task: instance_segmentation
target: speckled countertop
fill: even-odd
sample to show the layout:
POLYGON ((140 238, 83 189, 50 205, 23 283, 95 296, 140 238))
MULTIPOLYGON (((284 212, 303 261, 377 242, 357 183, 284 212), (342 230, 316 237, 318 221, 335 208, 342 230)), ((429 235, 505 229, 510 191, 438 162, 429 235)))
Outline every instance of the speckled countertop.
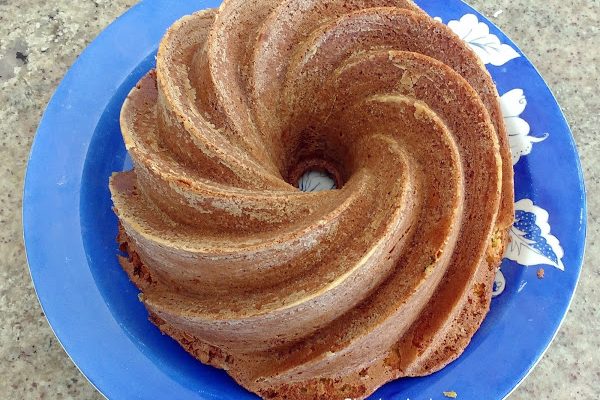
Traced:
MULTIPOLYGON (((44 107, 64 74, 84 47, 108 24, 132 5, 132 0, 90 0, 82 1, 0 0, 0 319, 0 397, 8 399, 98 399, 102 398, 78 371, 61 348, 50 329, 35 296, 27 267, 22 240, 21 213, 21 192, 29 148, 44 107)), ((510 399, 598 399, 600 387, 600 245, 600 153, 600 56, 597 47, 600 42, 600 2, 596 0, 475 0, 470 3, 488 16, 515 41, 539 69, 555 93, 567 116, 580 151, 588 191, 589 231, 585 264, 576 296, 565 322, 548 352, 524 383, 511 395, 510 399)))

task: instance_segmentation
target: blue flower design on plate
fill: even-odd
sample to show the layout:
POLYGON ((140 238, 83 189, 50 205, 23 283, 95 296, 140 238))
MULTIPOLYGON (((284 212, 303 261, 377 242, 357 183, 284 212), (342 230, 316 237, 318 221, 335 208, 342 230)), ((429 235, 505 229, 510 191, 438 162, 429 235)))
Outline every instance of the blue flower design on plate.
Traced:
POLYGON ((561 260, 564 254, 563 250, 558 239, 550 233, 550 226, 548 222, 549 215, 547 211, 539 207, 534 205, 530 199, 523 199, 515 203, 515 221, 509 233, 511 241, 507 247, 505 257, 525 266, 540 265, 550 265, 564 271, 564 266, 561 260))

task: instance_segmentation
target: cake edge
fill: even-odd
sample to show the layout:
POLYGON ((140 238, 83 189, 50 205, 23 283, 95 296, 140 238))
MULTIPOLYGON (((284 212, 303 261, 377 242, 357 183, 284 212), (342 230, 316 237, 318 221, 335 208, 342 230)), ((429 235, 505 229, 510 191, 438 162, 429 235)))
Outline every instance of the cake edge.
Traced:
MULTIPOLYGON (((386 383, 402 377, 411 377, 428 375, 442 369, 460 357, 489 312, 492 295, 491 289, 484 293, 480 293, 479 305, 483 304, 482 312, 474 315, 476 319, 471 326, 475 328, 471 334, 457 342, 459 350, 452 355, 434 353, 433 357, 437 356, 445 361, 438 364, 434 369, 420 368, 405 370, 389 368, 384 361, 368 368, 368 374, 363 370, 344 377, 313 379, 296 383, 282 385, 275 388, 260 388, 253 382, 245 378, 242 371, 236 370, 235 358, 218 347, 207 343, 169 324, 148 309, 148 318, 163 334, 171 337, 188 353, 202 363, 224 370, 238 383, 246 389, 252 391, 264 399, 309 400, 349 399, 354 400, 364 399, 386 383)), ((121 252, 127 256, 119 255, 119 262, 133 284, 142 292, 153 284, 154 280, 136 252, 131 240, 119 221, 117 240, 121 252)), ((481 279, 473 281, 471 287, 482 283, 485 288, 492 288, 495 276, 500 266, 506 246, 509 240, 508 229, 502 230, 497 228, 488 247, 485 261, 489 268, 479 268, 476 275, 482 275, 481 279)), ((469 311, 469 300, 459 314, 458 318, 469 311)), ((143 293, 139 293, 141 301, 143 293)))

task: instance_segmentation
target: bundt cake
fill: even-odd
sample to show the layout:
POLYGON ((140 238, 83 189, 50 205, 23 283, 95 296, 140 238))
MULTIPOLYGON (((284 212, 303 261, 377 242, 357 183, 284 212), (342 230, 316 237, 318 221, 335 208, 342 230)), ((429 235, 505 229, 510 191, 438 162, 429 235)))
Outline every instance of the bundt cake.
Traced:
POLYGON ((225 0, 219 9, 204 10, 181 19, 169 29, 160 44, 155 70, 148 73, 129 94, 121 113, 122 134, 135 168, 131 171, 114 174, 110 182, 114 208, 120 222, 121 264, 139 289, 151 321, 201 362, 225 369, 241 385, 265 399, 363 399, 386 382, 399 377, 427 375, 442 368, 461 354, 489 310, 493 281, 513 218, 512 164, 495 85, 474 52, 444 25, 433 20, 409 0, 225 0), (296 186, 301 175, 313 169, 328 173, 335 181, 336 190, 303 193, 296 186))

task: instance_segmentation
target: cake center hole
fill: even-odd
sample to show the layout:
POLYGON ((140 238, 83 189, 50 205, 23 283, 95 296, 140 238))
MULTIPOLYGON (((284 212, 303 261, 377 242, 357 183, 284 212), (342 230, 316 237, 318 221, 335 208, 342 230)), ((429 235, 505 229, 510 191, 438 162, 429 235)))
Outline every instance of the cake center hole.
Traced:
POLYGON ((341 168, 334 161, 330 161, 322 158, 308 158, 296 164, 286 175, 286 181, 290 184, 295 186, 303 192, 318 192, 343 188, 345 182, 341 168))
POLYGON ((302 192, 317 192, 329 190, 333 190, 337 188, 336 181, 332 175, 326 171, 321 169, 314 169, 308 170, 298 179, 297 186, 302 192))

